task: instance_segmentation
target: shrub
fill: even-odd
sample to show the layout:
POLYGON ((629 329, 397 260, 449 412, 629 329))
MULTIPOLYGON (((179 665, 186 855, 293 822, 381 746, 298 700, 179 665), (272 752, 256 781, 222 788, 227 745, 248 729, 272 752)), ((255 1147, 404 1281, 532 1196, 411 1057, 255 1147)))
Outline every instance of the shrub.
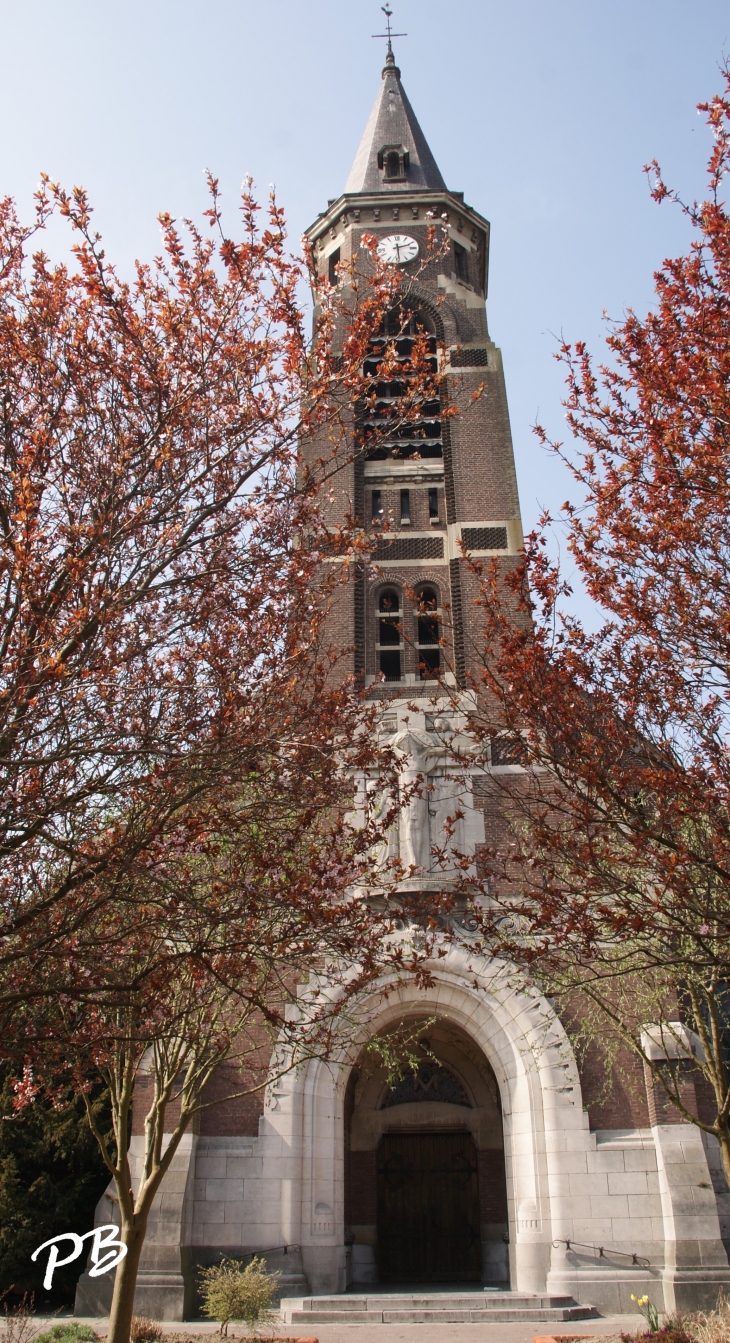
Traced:
POLYGON ((70 1321, 55 1325, 50 1329, 37 1336, 33 1343, 98 1343, 99 1335, 89 1326, 70 1321))
POLYGON ((11 1289, 6 1289, 0 1296, 3 1308, 2 1338, 4 1343, 34 1343, 40 1327, 34 1322, 34 1299, 33 1294, 24 1293, 19 1301, 11 1306, 8 1299, 11 1294, 11 1289))
POLYGON ((688 1334, 694 1343, 730 1343, 730 1303, 720 1291, 715 1309, 710 1311, 688 1312, 677 1312, 671 1316, 665 1317, 665 1327, 670 1327, 688 1334))
POLYGON ((654 1331, 650 1330, 640 1333, 629 1334, 623 1333, 620 1336, 622 1343, 697 1343, 696 1338, 687 1333, 685 1328, 680 1328, 673 1324, 665 1323, 663 1327, 654 1331))
POLYGON ((278 1275, 266 1272, 265 1259, 254 1257, 244 1270, 240 1261, 223 1258, 220 1262, 201 1271, 200 1278, 204 1313, 210 1318, 220 1320, 220 1334, 226 1336, 230 1321, 244 1321, 251 1330, 270 1321, 272 1302, 277 1292, 278 1275))
POLYGON ((159 1324, 143 1317, 133 1316, 130 1328, 130 1343, 155 1343, 163 1338, 164 1332, 159 1324))

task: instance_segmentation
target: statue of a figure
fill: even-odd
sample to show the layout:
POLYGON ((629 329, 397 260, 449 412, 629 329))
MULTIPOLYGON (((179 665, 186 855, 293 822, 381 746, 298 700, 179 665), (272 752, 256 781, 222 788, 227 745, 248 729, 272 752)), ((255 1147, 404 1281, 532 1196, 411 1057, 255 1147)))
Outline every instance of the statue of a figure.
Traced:
POLYGON ((434 790, 430 795, 429 811, 431 820, 431 841, 432 847, 442 851, 464 851, 464 820, 457 814, 463 812, 466 804, 465 787, 459 780, 442 775, 435 782, 434 790))
POLYGON ((401 789, 403 794, 410 794, 409 801, 404 805, 400 819, 400 856, 406 870, 414 868, 423 873, 431 871, 431 840, 429 818, 429 808, 428 775, 449 753, 447 748, 436 738, 425 732, 408 727, 394 735, 391 743, 394 750, 403 757, 403 768, 401 774, 401 789))
MULTIPOLYGON (((376 867, 381 868, 398 857, 398 823, 396 819, 381 835, 373 850, 373 856, 376 867)), ((367 787, 371 819, 377 825, 382 824, 383 820, 394 807, 394 800, 393 795, 389 789, 382 789, 376 793, 374 783, 367 787)))

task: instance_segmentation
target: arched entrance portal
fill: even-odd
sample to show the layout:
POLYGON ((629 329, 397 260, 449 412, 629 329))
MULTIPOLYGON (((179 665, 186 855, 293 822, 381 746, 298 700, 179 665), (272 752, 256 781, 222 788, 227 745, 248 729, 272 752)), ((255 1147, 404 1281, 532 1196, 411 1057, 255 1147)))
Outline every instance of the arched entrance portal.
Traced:
POLYGON ((490 1064, 472 1040, 453 1022, 425 1023, 420 1036, 415 1022, 406 1023, 419 1061, 389 1083, 387 1068, 375 1051, 367 1051, 349 1078, 345 1105, 346 1155, 345 1217, 351 1249, 352 1285, 371 1283, 482 1283, 509 1286, 507 1202, 500 1090, 490 1064))

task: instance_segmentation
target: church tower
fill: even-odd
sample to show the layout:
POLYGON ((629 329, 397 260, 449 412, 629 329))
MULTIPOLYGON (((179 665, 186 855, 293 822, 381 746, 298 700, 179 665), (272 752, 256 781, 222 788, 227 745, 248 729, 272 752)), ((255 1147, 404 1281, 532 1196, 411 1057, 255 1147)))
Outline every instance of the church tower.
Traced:
MULTIPOLYGON (((431 332, 434 352, 441 349, 437 399, 425 406, 423 423, 402 427, 370 453, 365 446, 338 479, 338 508, 351 513, 373 534, 372 557, 381 571, 374 581, 364 571, 348 591, 337 631, 339 641, 355 648, 353 669, 377 690, 378 680, 390 699, 418 694, 426 700, 438 694, 437 670, 447 683, 464 684, 478 641, 472 601, 476 585, 463 564, 462 543, 474 557, 516 557, 523 541, 501 354, 488 335, 487 310, 490 223, 455 191, 448 190, 405 92, 390 41, 382 81, 343 193, 332 201, 308 231, 319 274, 337 282, 337 264, 357 257, 363 233, 376 235, 380 256, 402 271, 407 308, 396 320, 398 357, 408 358, 412 330, 431 332), (429 260, 426 237, 434 222, 443 226, 443 246, 429 260), (442 656, 433 641, 441 628, 449 645, 442 656), (446 405, 456 406, 462 413, 444 419, 446 405), (414 592, 421 608, 434 608, 434 620, 413 604, 414 592), (482 386, 481 398, 470 405, 473 393, 482 386), (384 535, 377 535, 385 518, 389 525, 384 535)), ((377 347, 365 370, 377 375, 377 347)), ((385 400, 393 388, 379 387, 385 400)), ((360 426, 365 444, 369 425, 360 426)))
MULTIPOLYGON (((534 1293, 529 1310, 547 1309, 546 1317, 581 1318, 593 1303, 605 1312, 625 1312, 644 1293, 666 1305, 714 1301, 718 1286, 730 1280, 718 1215, 730 1217, 730 1194, 716 1198, 718 1153, 692 1126, 658 1114, 630 1057, 605 1088, 598 1059, 578 1059, 553 1004, 509 967, 485 960, 477 970, 466 949, 453 947, 434 970, 434 991, 398 991, 386 1012, 373 1004, 372 1036, 396 1021, 431 1014, 429 1064, 394 1088, 354 1067, 321 1109, 342 1124, 342 1164, 320 1202, 342 1220, 345 1255, 339 1282, 366 1293, 390 1283, 483 1283, 493 1290, 534 1293), (701 1206, 686 1199, 692 1169, 703 1170, 701 1206), (457 1201, 443 1183, 458 1169, 471 1172, 457 1201)), ((494 560, 503 573, 516 564, 523 540, 502 359, 487 326, 490 222, 444 181, 401 82, 389 36, 381 84, 344 189, 307 231, 319 275, 338 283, 338 264, 356 258, 364 232, 376 236, 380 256, 403 274, 402 305, 384 334, 405 361, 417 330, 431 338, 439 394, 424 407, 424 418, 368 445, 368 431, 383 424, 355 423, 355 452, 337 480, 333 522, 352 514, 369 534, 371 563, 338 592, 336 642, 354 647, 352 669, 383 703, 381 725, 402 757, 405 785, 428 775, 427 796, 403 807, 389 850, 412 874, 400 887, 434 892, 448 884, 450 864, 435 860, 433 849, 444 845, 444 821, 459 808, 454 848, 476 861, 487 832, 504 830, 497 775, 521 767, 494 749, 460 780, 455 799, 443 743, 459 733, 470 672, 478 683, 483 647, 477 580, 463 556, 494 560), (426 238, 433 223, 442 224, 444 246, 429 254, 426 238)), ((373 374, 378 401, 389 402, 398 391, 378 381, 377 341, 365 369, 373 374)), ((475 1310, 458 1318, 484 1318, 475 1310)))

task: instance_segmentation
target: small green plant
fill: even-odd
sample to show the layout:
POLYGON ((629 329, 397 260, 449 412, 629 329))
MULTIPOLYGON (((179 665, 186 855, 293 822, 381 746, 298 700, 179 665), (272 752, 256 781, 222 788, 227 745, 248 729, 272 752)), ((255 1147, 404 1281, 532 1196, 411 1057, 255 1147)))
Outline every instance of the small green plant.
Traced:
POLYGON ((647 1294, 638 1298, 631 1294, 631 1300, 635 1302, 640 1312, 646 1320, 649 1330, 652 1334, 659 1331, 659 1313, 657 1307, 652 1304, 647 1294))
POLYGON ((226 1337, 230 1321, 244 1321, 251 1331, 271 1322, 271 1305, 277 1293, 278 1275, 267 1272, 264 1258, 254 1257, 244 1269, 240 1261, 223 1258, 218 1264, 210 1266, 200 1272, 201 1293, 204 1313, 210 1318, 220 1320, 220 1334, 226 1337))
POLYGON ((98 1343, 99 1336, 90 1326, 76 1323, 72 1321, 57 1324, 37 1337, 34 1343, 98 1343))
POLYGON ((10 1311, 4 1301, 4 1320, 1 1332, 3 1343, 99 1343, 99 1336, 91 1327, 72 1321, 64 1321, 44 1330, 34 1317, 34 1305, 33 1296, 26 1294, 18 1304, 10 1311))

